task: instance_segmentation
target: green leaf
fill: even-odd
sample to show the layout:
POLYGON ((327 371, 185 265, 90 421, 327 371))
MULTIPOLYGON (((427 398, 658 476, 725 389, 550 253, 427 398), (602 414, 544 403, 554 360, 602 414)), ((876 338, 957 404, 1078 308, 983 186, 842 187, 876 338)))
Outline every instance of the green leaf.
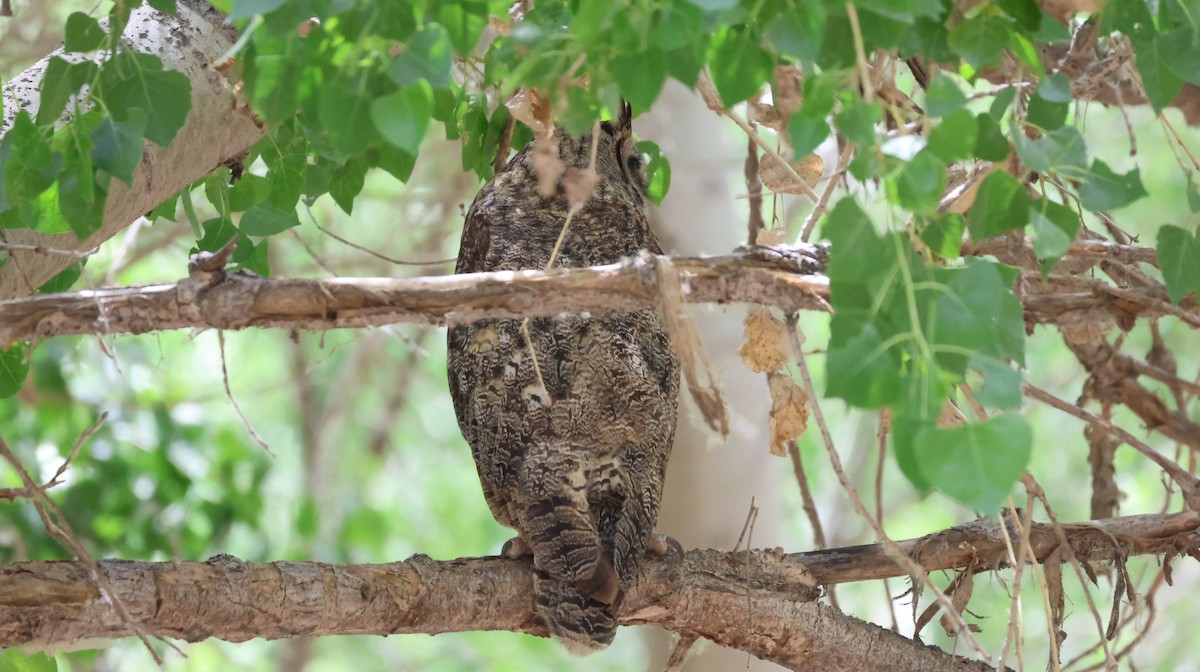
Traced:
POLYGON ((1200 85, 1200 58, 1196 58, 1200 51, 1200 29, 1195 25, 1181 27, 1158 37, 1160 55, 1164 55, 1164 63, 1169 70, 1182 79, 1194 85, 1200 85))
POLYGON ((90 136, 93 146, 91 157, 96 166, 114 177, 131 186, 133 174, 140 162, 144 151, 143 132, 146 120, 140 110, 130 112, 127 123, 119 122, 109 116, 105 117, 90 136))
POLYGON ((1186 184, 1187 200, 1190 212, 1195 213, 1200 212, 1200 182, 1197 182, 1192 173, 1189 172, 1186 184))
POLYGON ((945 165, 928 151, 921 151, 910 161, 902 163, 900 169, 888 176, 886 183, 889 200, 917 214, 933 214, 936 210, 947 180, 945 165))
POLYGON ((40 88, 41 95, 37 118, 37 125, 48 125, 57 121, 61 116, 71 96, 79 93, 82 86, 90 82, 96 76, 97 66, 89 61, 70 63, 58 56, 52 56, 47 64, 40 88))
POLYGON ((65 27, 64 52, 88 52, 99 48, 104 42, 107 34, 96 20, 82 12, 73 12, 68 16, 65 27))
POLYGON ((1141 183, 1138 168, 1134 168, 1124 175, 1114 173, 1104 162, 1097 159, 1092 162, 1091 169, 1083 175, 1084 182, 1079 189, 1080 200, 1085 208, 1094 212, 1107 211, 1123 207, 1148 194, 1141 183))
POLYGON ((949 46, 977 71, 998 61, 1008 43, 1010 24, 1005 19, 981 14, 958 23, 950 32, 948 38, 949 46))
POLYGON ((703 13, 697 6, 683 0, 674 0, 663 4, 656 18, 653 44, 666 51, 672 51, 694 42, 704 34, 703 13))
POLYGON ((444 27, 435 23, 426 25, 412 36, 401 53, 390 64, 387 71, 389 78, 403 86, 415 85, 423 79, 434 88, 448 87, 451 83, 450 75, 453 62, 453 48, 449 35, 444 27))
POLYGON ((1012 291, 1015 270, 986 259, 970 258, 964 268, 938 269, 936 276, 945 283, 946 291, 940 292, 928 337, 934 344, 954 346, 937 357, 940 364, 960 373, 965 370, 967 359, 963 357, 963 350, 982 353, 998 359, 1008 359, 1024 364, 1025 327, 1021 302, 1012 291))
POLYGON ((380 151, 378 166, 403 183, 408 181, 415 165, 416 156, 390 146, 383 146, 380 151))
POLYGON ((101 68, 98 77, 98 95, 113 118, 121 122, 128 122, 139 111, 146 116, 145 138, 163 147, 169 145, 185 121, 191 106, 191 83, 184 74, 174 71, 164 71, 162 61, 156 56, 130 51, 121 51, 101 68))
POLYGON ((52 151, 45 131, 36 127, 26 111, 21 110, 16 115, 8 131, 0 140, 0 168, 2 172, 4 191, 0 192, 0 213, 11 207, 34 199, 51 187, 62 165, 63 157, 52 151))
POLYGON ((308 166, 307 161, 307 155, 302 147, 298 145, 284 149, 284 153, 275 156, 273 160, 268 162, 268 169, 267 178, 271 185, 270 202, 278 208, 284 210, 295 207, 305 187, 305 178, 308 166))
POLYGON ((1177 305, 1183 297, 1194 291, 1200 292, 1200 244, 1194 235, 1177 226, 1167 224, 1161 227, 1158 232, 1157 243, 1157 255, 1170 300, 1177 305))
POLYGON ((13 396, 19 392, 28 373, 29 366, 26 347, 23 343, 13 343, 6 348, 0 346, 0 398, 5 398, 13 396))
POLYGON ((1169 63, 1180 58, 1189 58, 1194 61, 1199 57, 1194 50, 1190 55, 1170 54, 1153 30, 1138 30, 1132 37, 1136 57, 1135 64, 1148 98, 1155 112, 1159 113, 1179 94, 1184 82, 1182 78, 1174 72, 1169 63))
POLYGON ((640 141, 635 145, 645 159, 645 170, 647 178, 647 196, 657 205, 661 205, 663 199, 669 190, 671 178, 671 165, 656 143, 649 141, 640 141))
POLYGON ((1027 66, 1034 75, 1040 77, 1044 76, 1045 72, 1038 46, 1022 33, 1018 31, 1009 32, 1008 45, 1009 51, 1020 64, 1027 66))
POLYGON ((830 129, 827 121, 822 117, 814 118, 802 112, 798 112, 793 114, 789 120, 787 128, 795 156, 806 156, 811 153, 830 135, 830 129))
MULTIPOLYGON (((344 157, 357 156, 373 144, 379 141, 380 137, 373 122, 371 111, 373 101, 361 96, 347 84, 338 80, 325 84, 319 95, 319 118, 335 149, 344 157)), ((432 103, 427 103, 425 115, 428 119, 428 106, 432 103)))
POLYGON ((974 150, 974 156, 981 159, 994 162, 1002 161, 1009 155, 1010 145, 1001 130, 997 121, 986 113, 981 113, 976 116, 977 126, 977 132, 974 150))
POLYGON ((960 108, 944 117, 929 133, 927 150, 945 163, 964 161, 973 157, 977 141, 978 124, 973 114, 967 108, 960 108))
POLYGON ((774 65, 773 58, 760 46, 761 38, 757 30, 750 27, 731 27, 720 30, 711 42, 708 60, 713 82, 725 106, 729 107, 748 98, 755 93, 770 76, 774 65))
POLYGON ((172 15, 176 15, 177 11, 176 2, 175 0, 147 0, 147 3, 153 8, 162 13, 172 15))
MULTIPOLYGON (((876 409, 895 402, 900 396, 902 384, 898 359, 890 349, 884 347, 883 340, 874 325, 867 324, 859 333, 844 344, 837 347, 830 347, 826 356, 826 396, 841 399, 861 408, 876 409)), ((832 319, 836 322, 840 319, 840 314, 832 319)))
POLYGON ((269 203, 261 203, 246 211, 241 218, 238 227, 242 234, 249 236, 262 237, 274 235, 299 225, 299 220, 294 209, 289 211, 277 208, 269 203))
POLYGON ((219 217, 205 221, 202 225, 203 236, 196 243, 196 250, 206 252, 216 252, 225 246, 238 232, 232 221, 227 217, 219 217))
POLYGON ((1034 95, 1030 99, 1025 120, 1044 130, 1055 130, 1061 128, 1064 124, 1071 105, 1074 100, 1070 81, 1062 73, 1055 73, 1041 81, 1034 95))
POLYGON ((342 210, 348 214, 352 213, 354 199, 361 191, 364 184, 367 167, 363 160, 356 159, 350 161, 333 173, 329 193, 342 210))
POLYGON ((690 3, 707 12, 716 12, 730 9, 737 6, 739 0, 689 0, 690 3))
POLYGON ((44 284, 38 288, 38 293, 45 294, 59 293, 69 291, 70 289, 82 274, 82 267, 81 263, 73 263, 44 284))
POLYGON ((921 240, 936 254, 941 258, 950 259, 957 258, 960 254, 965 224, 963 217, 955 212, 944 215, 939 215, 930 218, 920 234, 921 240))
POLYGON ((42 653, 29 653, 14 649, 9 649, 0 654, 0 672, 57 672, 58 668, 55 658, 42 653))
POLYGON ((923 474, 931 484, 965 505, 986 515, 994 513, 1008 497, 1012 487, 1024 472, 1032 452, 1032 431, 1024 419, 1014 414, 1004 414, 985 421, 948 429, 928 428, 919 431, 915 440, 915 457, 923 474))
POLYGON ((229 194, 229 209, 234 212, 245 211, 267 199, 271 192, 271 184, 268 178, 246 172, 231 188, 229 194))
POLYGON ((1065 172, 1075 177, 1087 169, 1087 154, 1085 141, 1075 126, 1064 126, 1035 140, 1030 140, 1024 132, 1014 131, 1014 141, 1018 154, 1027 167, 1034 171, 1043 173, 1056 172, 1065 172))
POLYGON ((1032 32, 1038 30, 1042 21, 1042 13, 1035 0, 995 0, 995 4, 1008 15, 1014 19, 1026 30, 1032 32))
POLYGON ((288 0, 233 0, 232 10, 229 15, 230 19, 234 20, 252 17, 257 14, 268 14, 272 12, 285 4, 288 0))
POLYGON ((1019 409, 1023 400, 1021 388, 1021 375, 1007 363, 978 353, 970 360, 969 368, 980 372, 984 379, 981 387, 975 391, 975 397, 978 402, 986 407, 1000 409, 1019 409))
POLYGON ((256 244, 244 233, 239 233, 236 247, 231 257, 231 261, 237 264, 239 268, 251 271, 261 276, 266 277, 270 276, 269 257, 269 239, 265 239, 256 244))
POLYGON ((416 84, 376 99, 370 103, 370 115, 379 133, 387 142, 400 149, 413 155, 417 155, 431 118, 432 100, 430 91, 422 84, 416 84))
POLYGON ((958 86, 948 75, 939 71, 932 80, 926 92, 926 113, 932 117, 943 117, 963 107, 967 103, 967 99, 958 86))
POLYGON ((637 109, 648 109, 658 97, 666 81, 667 75, 667 67, 665 55, 661 50, 651 49, 640 53, 618 54, 609 61, 609 66, 618 83, 625 98, 637 109))
POLYGON ((857 96, 845 93, 842 97, 842 108, 835 117, 835 126, 851 141, 862 147, 872 147, 875 143, 875 125, 881 122, 883 117, 883 107, 877 102, 867 103, 857 96))
POLYGON ((1027 222, 1029 198, 1025 193, 1021 184, 1007 172, 997 171, 985 178, 967 215, 966 221, 972 240, 981 241, 1009 230, 1024 228, 1027 222))
POLYGON ((1080 225, 1080 219, 1075 210, 1052 201, 1046 198, 1033 201, 1030 208, 1030 221, 1037 237, 1034 243, 1034 251, 1038 258, 1050 261, 1049 265, 1043 267, 1043 272, 1048 273, 1050 269, 1071 245, 1080 225))
POLYGON ((777 53, 794 58, 802 62, 812 62, 818 58, 824 36, 825 10, 822 4, 817 2, 800 2, 779 13, 767 27, 766 36, 777 53))

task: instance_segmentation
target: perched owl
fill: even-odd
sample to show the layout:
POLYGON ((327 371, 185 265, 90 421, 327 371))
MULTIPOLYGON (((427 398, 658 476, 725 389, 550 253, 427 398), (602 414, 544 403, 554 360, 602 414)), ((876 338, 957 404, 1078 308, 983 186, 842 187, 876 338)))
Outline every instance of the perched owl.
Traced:
MULTIPOLYGON (((460 428, 472 449, 485 497, 496 519, 519 534, 503 550, 509 558, 532 552, 537 612, 553 636, 575 653, 588 653, 610 644, 616 629, 615 612, 645 550, 665 551, 664 538, 653 535, 677 414, 679 366, 658 312, 649 309, 528 320, 526 341, 521 319, 494 319, 450 327, 448 337, 448 379, 460 428)), ((593 136, 576 138, 559 131, 552 138, 561 165, 545 147, 537 160, 534 142, 520 152, 480 191, 467 214, 456 273, 546 268, 570 209, 564 182, 581 176, 591 163, 593 136)), ((596 144, 594 189, 569 223, 553 266, 582 267, 612 263, 643 250, 662 253, 645 216, 645 172, 631 134, 631 110, 624 104, 616 122, 602 122, 596 144)))

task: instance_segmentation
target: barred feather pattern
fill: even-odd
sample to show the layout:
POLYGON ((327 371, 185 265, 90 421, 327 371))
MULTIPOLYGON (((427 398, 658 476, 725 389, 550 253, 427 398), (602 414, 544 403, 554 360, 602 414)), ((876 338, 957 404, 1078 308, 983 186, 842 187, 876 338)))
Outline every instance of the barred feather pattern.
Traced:
MULTIPOLYGON (((580 655, 607 646, 614 636, 620 599, 633 578, 654 527, 676 422, 680 370, 658 312, 649 309, 529 320, 527 342, 519 319, 493 319, 450 327, 448 337, 448 379, 460 428, 471 447, 486 500, 497 521, 514 529, 533 554, 537 611, 552 636, 580 655)), ((546 268, 567 216, 568 202, 561 180, 552 196, 540 192, 531 145, 520 152, 479 192, 466 217, 456 273, 546 268)), ((571 221, 553 266, 580 267, 611 263, 645 250, 662 253, 645 216, 645 176, 631 136, 627 105, 617 121, 603 123, 597 141, 595 169, 600 181, 571 221)), ((553 136, 567 176, 590 165, 593 136, 575 138, 560 132, 553 136)))

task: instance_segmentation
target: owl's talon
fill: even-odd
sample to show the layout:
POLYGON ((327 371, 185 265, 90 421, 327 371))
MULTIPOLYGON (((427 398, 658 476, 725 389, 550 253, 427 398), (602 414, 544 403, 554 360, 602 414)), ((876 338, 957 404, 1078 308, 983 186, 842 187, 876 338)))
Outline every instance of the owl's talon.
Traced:
POLYGON ((507 541, 506 541, 502 547, 500 555, 507 559, 516 560, 532 554, 532 548, 521 536, 517 536, 507 541))
POLYGON ((648 540, 646 549, 650 553, 657 555, 664 556, 672 553, 672 550, 677 556, 681 556, 685 553, 681 544, 675 538, 662 534, 652 534, 648 540))

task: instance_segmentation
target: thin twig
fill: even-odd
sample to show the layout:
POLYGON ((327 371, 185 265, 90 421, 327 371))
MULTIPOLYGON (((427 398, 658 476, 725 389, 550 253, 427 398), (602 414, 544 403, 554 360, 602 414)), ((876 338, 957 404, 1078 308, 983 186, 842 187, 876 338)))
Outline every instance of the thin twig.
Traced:
POLYGON ((227 398, 248 432, 255 440, 271 457, 275 457, 275 455, 261 435, 257 432, 242 411, 232 393, 228 375, 225 351, 225 342, 222 330, 217 331, 218 336, 221 365, 224 387, 227 398))
POLYGON ((398 265, 415 266, 432 266, 441 265, 456 261, 452 258, 423 261, 400 260, 383 254, 377 251, 361 245, 342 237, 328 229, 321 226, 308 204, 304 204, 305 210, 314 226, 321 232, 339 242, 387 262, 398 265))
POLYGON ((799 240, 802 244, 808 242, 817 222, 826 211, 828 203, 833 193, 845 174, 849 160, 856 148, 855 143, 847 141, 839 157, 838 164, 834 172, 829 178, 824 190, 815 204, 813 209, 805 219, 799 240))
MULTIPOLYGON (((145 628, 134 619, 95 561, 79 541, 72 529, 69 522, 57 506, 44 491, 38 487, 23 464, 11 450, 4 440, 0 437, 0 454, 16 471, 30 493, 36 509, 46 530, 76 556, 87 568, 92 579, 99 588, 101 593, 111 604, 124 624, 133 630, 151 654, 156 663, 161 666, 164 662, 150 643, 145 628)), ((176 645, 167 643, 182 654, 176 645)))
MULTIPOLYGON (((1028 472, 1020 479, 1025 486, 1042 504, 1049 518, 1063 550, 1064 555, 1071 565, 1082 587, 1086 600, 1093 615, 1098 631, 1099 636, 1109 669, 1116 671, 1117 663, 1107 644, 1104 622, 1088 587, 1088 581, 1061 526, 1058 521, 1040 484, 1028 472)), ((1121 596, 1117 595, 1113 598, 1119 600, 1121 596)))
POLYGON ((1025 382, 1021 387, 1025 394, 1091 424, 1098 426, 1110 432, 1154 462, 1167 473, 1181 489, 1185 501, 1193 510, 1200 510, 1200 491, 1197 487, 1197 479, 1173 461, 1167 458, 1122 428, 1103 418, 1095 415, 1054 396, 1044 390, 1025 382))
POLYGON ((973 636, 949 597, 935 585, 923 568, 905 553, 886 533, 877 519, 869 512, 855 488, 846 475, 819 403, 803 351, 803 343, 796 313, 788 316, 790 343, 793 349, 793 358, 797 361, 809 400, 811 410, 820 430, 831 466, 843 489, 849 497, 856 511, 871 526, 879 541, 895 561, 925 585, 934 595, 935 599, 950 618, 956 633, 974 651, 985 659, 991 657, 973 636))

